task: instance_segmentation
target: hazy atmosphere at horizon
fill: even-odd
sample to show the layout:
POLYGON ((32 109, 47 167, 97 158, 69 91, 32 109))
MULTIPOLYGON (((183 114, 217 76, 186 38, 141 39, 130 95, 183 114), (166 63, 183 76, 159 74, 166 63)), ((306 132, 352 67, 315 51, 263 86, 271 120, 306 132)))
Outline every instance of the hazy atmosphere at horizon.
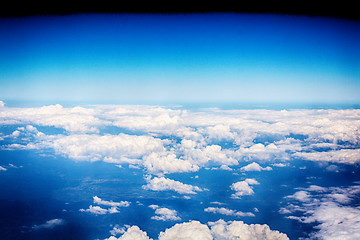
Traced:
POLYGON ((261 14, 210 14, 85 14, 58 16, 40 16, 0 18, 0 186, 0 239, 101 239, 106 240, 176 239, 216 240, 239 239, 356 239, 360 237, 360 21, 320 17, 261 14))

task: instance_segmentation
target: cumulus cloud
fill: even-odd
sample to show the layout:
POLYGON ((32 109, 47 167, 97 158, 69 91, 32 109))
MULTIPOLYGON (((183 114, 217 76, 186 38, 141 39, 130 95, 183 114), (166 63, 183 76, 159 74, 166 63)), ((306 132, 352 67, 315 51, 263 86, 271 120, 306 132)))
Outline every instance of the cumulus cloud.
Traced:
POLYGON ((65 224, 65 221, 62 219, 51 219, 53 220, 49 220, 44 223, 39 225, 35 225, 32 227, 34 230, 45 229, 51 229, 57 226, 65 224))
POLYGON ((94 196, 93 199, 94 203, 99 205, 103 205, 115 207, 126 207, 130 206, 130 202, 126 201, 115 202, 111 201, 107 201, 103 200, 100 198, 96 196, 94 196))
MULTIPOLYGON (((158 240, 231 240, 235 239, 268 240, 286 240, 290 239, 285 234, 275 230, 271 230, 268 225, 253 224, 249 225, 241 221, 232 221, 226 222, 221 219, 215 222, 210 222, 207 224, 203 224, 198 221, 192 221, 175 224, 173 227, 167 229, 159 234, 158 240)), ((127 231, 119 238, 112 236, 106 240, 150 240, 145 232, 141 231, 137 226, 128 227, 127 231)))
POLYGON ((53 126, 58 128, 62 128, 70 132, 98 132, 97 126, 104 125, 108 125, 108 121, 101 120, 95 116, 96 114, 95 110, 87 108, 79 107, 69 108, 65 108, 58 104, 55 105, 45 106, 38 108, 4 108, 0 115, 4 122, 8 124, 32 124, 44 126, 53 126))
POLYGON ((175 210, 169 209, 164 207, 160 208, 159 206, 155 205, 151 205, 148 207, 155 209, 155 212, 156 216, 151 217, 151 219, 165 221, 171 220, 172 221, 178 221, 182 219, 177 215, 177 211, 175 210))
POLYGON ((303 159, 314 161, 323 161, 339 163, 352 164, 359 163, 360 161, 360 149, 342 149, 338 150, 326 151, 321 152, 317 151, 309 152, 299 152, 292 155, 294 156, 303 159))
POLYGON ((226 222, 223 220, 218 220, 217 222, 209 223, 211 227, 211 233, 214 239, 225 240, 239 239, 266 240, 289 240, 286 234, 282 233, 278 231, 271 230, 268 225, 253 224, 249 225, 241 221, 232 221, 226 222))
POLYGON ((247 179, 247 180, 234 183, 230 186, 231 189, 235 191, 235 193, 231 195, 232 198, 237 199, 241 198, 243 196, 249 195, 253 195, 254 193, 253 188, 249 185, 256 184, 260 184, 254 179, 247 179))
POLYGON ((101 215, 108 214, 118 213, 119 211, 116 206, 114 206, 108 209, 101 208, 100 206, 94 206, 90 205, 88 209, 81 209, 78 211, 83 212, 87 212, 92 213, 97 215, 101 215))
POLYGON ((1 108, 5 107, 5 103, 2 101, 0 101, 0 108, 1 108))
POLYGON ((164 174, 179 172, 194 172, 199 170, 199 166, 193 164, 189 161, 180 159, 173 153, 162 152, 158 153, 154 152, 144 157, 144 166, 148 171, 149 173, 161 175, 164 174))
POLYGON ((243 212, 229 209, 225 208, 211 207, 209 207, 204 209, 205 212, 210 212, 216 214, 221 214, 229 216, 244 217, 248 216, 249 217, 254 217, 255 215, 253 213, 249 212, 243 212))
POLYGON ((143 185, 143 189, 147 190, 158 191, 167 191, 172 190, 170 191, 175 191, 180 194, 196 194, 196 192, 204 191, 202 189, 196 186, 191 185, 182 183, 168 178, 162 177, 155 177, 151 179, 149 176, 147 179, 147 185, 143 185))
POLYGON ((212 240, 213 238, 210 231, 210 230, 207 225, 203 224, 202 224, 198 221, 189 221, 191 222, 180 223, 182 224, 177 224, 170 228, 159 234, 159 240, 212 240))
POLYGON ((104 240, 153 240, 148 237, 146 232, 142 231, 138 226, 130 226, 123 235, 118 238, 112 236, 104 240))
POLYGON ((270 167, 264 167, 266 168, 261 167, 258 163, 254 162, 252 163, 251 163, 241 168, 240 170, 245 171, 269 171, 273 169, 270 167))

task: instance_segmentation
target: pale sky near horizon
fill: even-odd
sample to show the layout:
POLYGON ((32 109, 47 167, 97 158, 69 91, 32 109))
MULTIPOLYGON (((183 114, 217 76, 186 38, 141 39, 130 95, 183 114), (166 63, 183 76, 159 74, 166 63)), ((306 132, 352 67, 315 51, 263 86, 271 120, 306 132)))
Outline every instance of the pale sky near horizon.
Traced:
POLYGON ((153 101, 176 102, 211 102, 216 101, 239 102, 297 102, 360 103, 360 22, 327 18, 275 15, 213 14, 163 15, 148 14, 142 15, 80 15, 16 18, 0 19, 0 100, 35 100, 104 101, 149 102, 153 101))

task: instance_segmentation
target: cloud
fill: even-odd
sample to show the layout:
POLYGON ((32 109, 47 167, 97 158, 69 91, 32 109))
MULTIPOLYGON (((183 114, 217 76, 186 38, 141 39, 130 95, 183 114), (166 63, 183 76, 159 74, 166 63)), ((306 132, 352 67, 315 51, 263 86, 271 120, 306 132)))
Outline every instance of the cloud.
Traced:
POLYGON ((75 160, 90 161, 98 161, 102 160, 117 163, 127 162, 140 164, 141 160, 134 160, 134 159, 143 157, 144 155, 159 151, 164 151, 164 145, 165 141, 148 136, 139 136, 120 133, 117 135, 104 134, 106 135, 88 134, 74 134, 67 136, 64 135, 48 136, 41 138, 39 143, 36 144, 37 147, 44 148, 52 148, 59 154, 61 154, 75 160))
POLYGON ((246 182, 250 185, 259 185, 260 184, 256 179, 252 178, 247 178, 249 179, 245 179, 245 183, 246 182))
POLYGON ((148 155, 144 157, 144 163, 143 163, 148 172, 154 174, 165 174, 179 172, 194 172, 199 170, 199 166, 192 164, 190 161, 177 158, 175 154, 173 153, 162 152, 158 153, 153 152, 148 155))
POLYGON ((118 213, 119 211, 116 206, 114 206, 108 209, 101 208, 100 206, 94 206, 90 205, 88 209, 81 209, 78 211, 83 212, 87 212, 92 213, 97 215, 101 215, 108 214, 118 213))
POLYGON ((167 229, 159 234, 159 240, 186 240, 184 239, 191 240, 212 240, 213 238, 211 234, 210 230, 207 225, 203 224, 202 224, 198 221, 191 221, 183 223, 174 225, 174 226, 168 229, 167 229))
MULTIPOLYGON (((192 221, 175 224, 173 227, 167 229, 159 234, 158 240, 229 240, 240 239, 263 240, 290 240, 285 234, 275 230, 271 230, 268 225, 253 224, 249 225, 241 221, 232 221, 226 222, 221 219, 215 222, 210 222, 207 224, 203 224, 198 221, 192 221)), ((106 240, 149 240, 147 233, 142 231, 137 226, 128 227, 127 231, 119 238, 112 236, 106 240)))
POLYGON ((97 112, 93 109, 79 107, 69 108, 65 108, 58 104, 55 105, 45 106, 38 108, 4 108, 0 114, 0 118, 2 118, 5 123, 11 124, 11 122, 14 124, 33 124, 43 126, 51 126, 64 129, 70 132, 98 132, 97 126, 104 125, 108 125, 108 121, 101 120, 95 116, 97 112))
POLYGON ((292 155, 294 156, 303 159, 313 161, 323 161, 339 163, 352 164, 359 163, 360 161, 360 149, 339 149, 341 150, 336 150, 321 152, 317 151, 309 152, 299 152, 292 155))
POLYGON ((291 200, 293 199, 299 201, 300 205, 290 203, 285 208, 281 208, 279 212, 282 214, 291 214, 297 211, 303 215, 297 216, 287 216, 287 218, 304 223, 309 223, 316 224, 314 228, 319 230, 309 234, 310 239, 357 239, 360 235, 360 209, 351 205, 351 202, 355 199, 357 199, 360 192, 360 186, 352 186, 345 188, 332 187, 328 188, 313 185, 306 189, 297 192, 290 197, 286 197, 286 199, 291 200))
POLYGON ((262 171, 264 170, 269 171, 273 169, 271 167, 267 167, 265 168, 261 167, 258 163, 254 162, 252 163, 247 165, 241 168, 240 170, 245 171, 262 171))
POLYGON ((0 101, 0 108, 1 108, 5 107, 5 103, 2 101, 0 101))
POLYGON ((7 169, 1 166, 0 167, 0 171, 7 171, 7 169))
POLYGON ((229 209, 225 208, 209 207, 204 209, 205 212, 210 212, 216 214, 216 213, 225 215, 229 216, 246 217, 254 217, 255 215, 253 213, 249 212, 243 212, 229 209))
POLYGON ((268 225, 253 224, 249 225, 244 223, 241 221, 232 221, 226 222, 223 220, 218 220, 217 222, 209 223, 211 227, 211 233, 214 239, 223 240, 241 239, 262 240, 289 240, 286 234, 282 233, 278 231, 271 230, 268 225))
POLYGON ((258 182, 254 179, 246 179, 249 181, 242 181, 234 183, 230 186, 231 189, 235 191, 235 193, 231 195, 232 198, 237 199, 241 198, 243 196, 249 195, 253 195, 254 193, 253 189, 250 185, 255 183, 256 185, 258 182), (256 181, 256 183, 254 182, 256 181))
POLYGON ((152 240, 147 235, 147 233, 141 230, 140 229, 138 226, 130 226, 126 231, 121 237, 117 238, 113 236, 110 237, 104 240, 152 240))
POLYGON ((172 210, 164 207, 160 208, 159 206, 155 205, 150 205, 149 207, 156 210, 155 211, 156 216, 151 217, 151 219, 165 221, 171 220, 172 221, 180 221, 181 219, 178 215, 177 217, 177 212, 176 210, 172 210))
POLYGON ((291 198, 302 202, 306 202, 310 201, 310 196, 308 192, 306 191, 299 191, 293 194, 294 195, 287 196, 287 198, 291 198))
POLYGON ((53 220, 49 220, 44 223, 39 225, 35 225, 32 227, 34 230, 45 229, 51 229, 57 226, 65 224, 65 221, 62 219, 51 219, 53 220))
POLYGON ((196 186, 185 184, 168 178, 162 177, 156 177, 152 178, 152 180, 149 176, 147 179, 148 184, 143 186, 143 189, 147 190, 158 191, 167 191, 172 190, 170 191, 175 191, 180 194, 196 194, 196 192, 204 191, 202 189, 196 186))
POLYGON ((93 199, 94 203, 99 205, 103 205, 115 207, 126 207, 130 206, 130 202, 126 201, 115 202, 111 201, 105 201, 100 198, 96 196, 94 196, 93 199))

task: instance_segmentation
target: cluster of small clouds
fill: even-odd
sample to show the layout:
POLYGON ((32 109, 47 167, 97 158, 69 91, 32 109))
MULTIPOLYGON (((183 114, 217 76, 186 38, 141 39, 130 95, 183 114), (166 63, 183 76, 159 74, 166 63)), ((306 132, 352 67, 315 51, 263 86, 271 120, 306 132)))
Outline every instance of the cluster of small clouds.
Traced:
MULTIPOLYGON (((275 230, 271 230, 268 225, 251 224, 249 225, 241 221, 231 221, 227 222, 221 219, 215 222, 210 222, 207 224, 203 224, 198 221, 192 221, 176 224, 172 227, 167 229, 159 234, 158 240, 185 240, 183 239, 192 240, 230 240, 235 239, 244 240, 248 239, 257 240, 286 240, 290 239, 285 234, 275 230)), ((138 226, 133 226, 128 228, 124 234, 118 238, 112 236, 106 240, 150 240, 146 232, 142 231, 138 226)))
POLYGON ((83 212, 87 212, 98 215, 111 214, 120 212, 118 208, 121 207, 128 207, 130 206, 130 202, 126 201, 115 202, 111 201, 106 201, 96 196, 93 197, 93 201, 95 204, 107 206, 111 207, 106 209, 99 206, 94 206, 90 205, 88 209, 81 209, 78 211, 83 212))
POLYGON ((243 196, 249 195, 253 195, 254 194, 253 187, 250 185, 259 185, 259 182, 254 179, 245 179, 247 180, 237 182, 232 184, 230 187, 235 193, 230 196, 235 199, 239 199, 243 196))
POLYGON ((360 236, 360 208, 350 204, 355 200, 353 199, 358 199, 360 192, 360 186, 351 186, 346 188, 334 187, 326 188, 315 185, 311 185, 310 187, 302 189, 289 196, 286 197, 287 200, 292 202, 287 204, 287 206, 280 209, 279 213, 288 215, 287 218, 295 220, 305 224, 309 223, 313 223, 317 224, 315 228, 319 230, 309 235, 310 239, 358 239, 360 236))

